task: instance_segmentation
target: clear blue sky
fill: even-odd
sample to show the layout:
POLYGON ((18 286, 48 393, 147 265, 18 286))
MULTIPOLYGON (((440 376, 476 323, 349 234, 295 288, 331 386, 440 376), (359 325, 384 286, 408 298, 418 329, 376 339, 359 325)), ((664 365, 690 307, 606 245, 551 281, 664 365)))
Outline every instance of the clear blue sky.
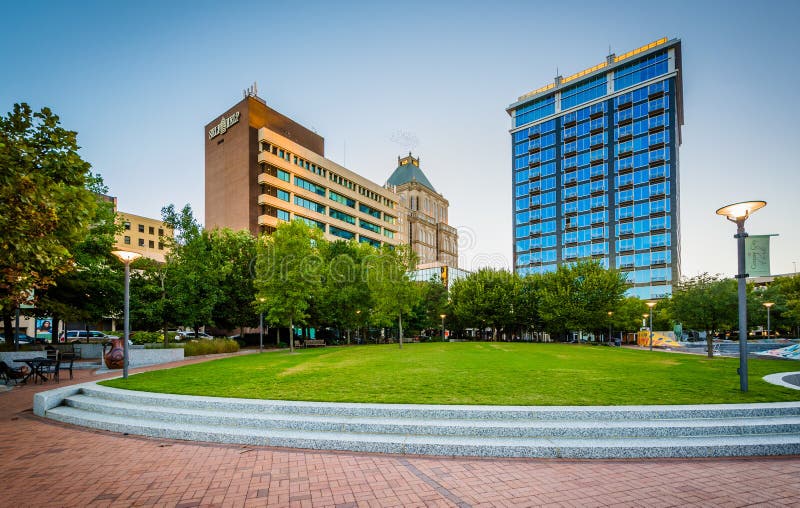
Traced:
POLYGON ((718 207, 738 200, 763 199, 770 204, 747 222, 749 233, 780 233, 773 241, 772 273, 789 273, 800 260, 800 227, 797 222, 800 130, 798 98, 800 2, 549 2, 223 2, 219 1, 51 2, 5 0, 0 19, 0 111, 8 112, 16 101, 53 108, 67 128, 78 131, 83 156, 102 175, 122 210, 157 218, 163 205, 190 203, 201 221, 204 215, 204 125, 240 99, 242 90, 257 80, 260 95, 271 106, 325 136, 327 157, 382 184, 415 138, 414 150, 432 184, 450 200, 450 223, 462 230, 461 266, 468 268, 512 263, 510 120, 504 109, 519 96, 552 81, 557 67, 564 76, 603 61, 609 49, 619 54, 664 36, 683 39, 685 125, 680 155, 682 265, 685 276, 704 272, 732 274, 736 272, 734 226, 713 214, 718 207))

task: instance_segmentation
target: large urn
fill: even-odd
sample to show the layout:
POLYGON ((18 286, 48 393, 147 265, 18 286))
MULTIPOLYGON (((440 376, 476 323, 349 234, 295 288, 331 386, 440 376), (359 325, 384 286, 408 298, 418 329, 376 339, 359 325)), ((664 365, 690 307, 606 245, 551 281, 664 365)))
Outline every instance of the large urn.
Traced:
POLYGON ((105 364, 108 369, 122 369, 124 365, 124 358, 123 339, 113 339, 103 345, 103 353, 105 364), (106 350, 110 345, 110 348, 107 352, 106 350))

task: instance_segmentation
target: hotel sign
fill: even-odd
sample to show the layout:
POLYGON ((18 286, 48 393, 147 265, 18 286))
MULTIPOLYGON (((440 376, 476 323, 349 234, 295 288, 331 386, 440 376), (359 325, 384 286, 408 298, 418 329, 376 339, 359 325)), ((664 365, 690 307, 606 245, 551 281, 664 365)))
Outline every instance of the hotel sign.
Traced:
POLYGON ((209 130, 209 139, 212 139, 218 135, 224 134, 230 127, 239 122, 240 113, 238 111, 226 118, 225 117, 221 118, 220 122, 215 126, 209 130))

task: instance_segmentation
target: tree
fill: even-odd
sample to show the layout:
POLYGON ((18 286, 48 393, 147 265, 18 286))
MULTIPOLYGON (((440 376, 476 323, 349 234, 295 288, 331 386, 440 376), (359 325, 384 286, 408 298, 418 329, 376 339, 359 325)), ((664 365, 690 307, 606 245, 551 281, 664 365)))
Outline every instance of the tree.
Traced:
POLYGON ((97 200, 88 188, 92 180, 89 164, 78 155, 77 133, 62 128, 58 117, 47 107, 36 113, 26 104, 14 104, 13 111, 0 118, 0 233, 0 311, 3 315, 7 341, 12 331, 11 311, 27 299, 31 291, 45 289, 53 285, 57 277, 72 271, 75 267, 73 247, 84 238, 95 214, 97 200))
POLYGON ((162 218, 166 225, 173 229, 175 236, 170 245, 171 249, 167 257, 167 274, 165 280, 165 290, 170 302, 175 321, 183 325, 189 325, 197 334, 202 326, 213 324, 213 310, 222 297, 218 274, 213 263, 214 255, 214 246, 211 233, 202 230, 194 218, 191 207, 187 204, 179 213, 170 205, 162 209, 162 218))
POLYGON ((319 249, 324 262, 321 275, 321 287, 313 301, 313 310, 317 321, 348 332, 347 340, 350 344, 350 331, 360 325, 360 312, 372 308, 372 297, 368 283, 366 269, 366 260, 375 252, 374 248, 364 243, 336 241, 334 242, 322 242, 319 249))
POLYGON ((299 220, 288 223, 283 223, 270 235, 260 237, 257 246, 256 269, 254 283, 256 294, 254 304, 257 312, 264 312, 268 322, 279 325, 288 325, 290 336, 290 351, 294 352, 294 324, 306 324, 309 315, 308 310, 315 293, 320 289, 321 258, 318 249, 323 240, 321 230, 312 227, 299 220))
POLYGON ((669 307, 670 314, 677 322, 681 322, 685 328, 706 331, 707 353, 709 358, 713 357, 713 341, 712 332, 726 325, 730 326, 738 321, 737 291, 736 282, 732 279, 724 279, 704 273, 695 277, 684 279, 675 285, 669 307))
POLYGON ((390 326, 397 320, 399 336, 399 347, 402 348, 403 335, 402 316, 410 312, 416 297, 414 283, 408 278, 408 272, 414 269, 416 262, 415 255, 408 245, 402 245, 394 247, 384 245, 366 260, 368 286, 371 292, 374 304, 371 317, 375 325, 390 326))
POLYGON ((255 298, 255 290, 253 284, 253 263, 256 257, 256 240, 248 231, 235 231, 225 228, 209 233, 212 255, 210 262, 216 275, 219 292, 219 296, 212 311, 212 319, 216 327, 227 329, 239 328, 240 335, 243 335, 243 326, 257 326, 257 315, 252 303, 255 298))
POLYGON ((629 332, 638 330, 641 326, 643 314, 647 313, 649 310, 645 302, 637 297, 625 297, 612 309, 611 323, 612 329, 621 332, 629 332))
POLYGON ((413 330, 440 329, 442 321, 441 314, 448 314, 448 293, 446 287, 438 276, 434 275, 430 280, 423 282, 419 282, 415 284, 416 294, 407 324, 409 329, 413 330))
POLYGON ((625 279, 619 272, 604 269, 598 262, 585 261, 569 265, 562 265, 554 272, 544 276, 539 298, 539 311, 548 331, 555 334, 563 334, 572 330, 581 330, 602 332, 604 324, 608 322, 608 311, 615 308, 622 298, 627 286, 625 279))
MULTIPOLYGON (((490 268, 483 268, 454 283, 451 289, 451 298, 453 311, 458 320, 482 329, 487 325, 491 326, 493 331, 492 338, 496 340, 498 331, 502 329, 510 329, 519 320, 515 316, 514 304, 517 300, 521 285, 519 277, 505 270, 498 270, 490 268)), ((527 311, 523 309, 516 309, 523 317, 527 311)))

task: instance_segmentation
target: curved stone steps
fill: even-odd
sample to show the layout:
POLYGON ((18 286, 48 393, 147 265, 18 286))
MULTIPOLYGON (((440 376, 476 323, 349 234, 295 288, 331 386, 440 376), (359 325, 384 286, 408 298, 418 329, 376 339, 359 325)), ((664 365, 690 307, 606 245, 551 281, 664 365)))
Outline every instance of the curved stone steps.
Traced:
POLYGON ((599 458, 741 456, 800 454, 800 403, 687 406, 554 407, 450 406, 355 404, 251 400, 158 394, 114 389, 86 383, 35 394, 34 409, 35 414, 71 424, 112 431, 161 438, 323 450, 455 456, 599 458))

